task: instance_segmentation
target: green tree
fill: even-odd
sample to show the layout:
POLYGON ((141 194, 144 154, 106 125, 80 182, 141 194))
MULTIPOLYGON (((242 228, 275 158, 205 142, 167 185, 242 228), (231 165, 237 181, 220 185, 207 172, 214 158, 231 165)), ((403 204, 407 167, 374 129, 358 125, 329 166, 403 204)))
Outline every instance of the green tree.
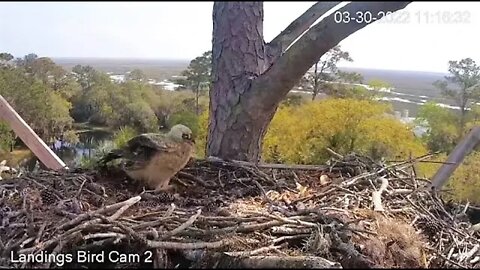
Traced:
POLYGON ((147 81, 147 77, 143 71, 139 69, 135 69, 127 73, 125 77, 126 81, 130 81, 145 82, 147 81))
POLYGON ((94 100, 98 95, 98 91, 95 95, 92 91, 93 86, 97 84, 101 84, 96 89, 102 89, 106 87, 111 83, 110 78, 106 74, 102 74, 98 72, 91 66, 87 66, 75 65, 72 70, 74 80, 80 85, 80 88, 77 92, 72 98, 73 105, 72 112, 72 117, 78 122, 82 122, 89 121, 96 111, 94 107, 96 103, 92 105, 92 99, 94 100))
POLYGON ((355 84, 356 83, 363 83, 364 78, 363 77, 360 73, 354 72, 346 72, 339 70, 338 69, 337 75, 340 82, 355 84))
POLYGON ((434 102, 428 102, 420 107, 415 121, 417 125, 424 127, 427 131, 423 138, 423 139, 431 151, 436 152, 438 151, 448 153, 452 150, 458 142, 459 126, 458 124, 460 115, 451 110, 440 106, 434 102))
POLYGON ((3 65, 10 62, 10 61, 14 59, 14 56, 9 53, 0 53, 0 65, 3 65))
POLYGON ((72 72, 74 73, 78 83, 81 85, 83 91, 87 91, 91 88, 94 83, 95 79, 95 75, 97 75, 97 72, 93 67, 89 66, 85 66, 77 65, 72 68, 72 72))
POLYGON ((391 84, 383 80, 379 79, 372 79, 367 82, 368 86, 372 87, 374 91, 380 91, 391 88, 391 84))
POLYGON ((29 53, 31 54, 26 55, 22 58, 17 58, 15 62, 16 62, 16 66, 23 68, 28 73, 32 73, 32 64, 38 57, 39 56, 33 53, 29 53))
POLYGON ((449 61, 449 72, 451 75, 445 77, 445 79, 437 81, 433 85, 440 89, 445 97, 452 98, 460 108, 460 114, 459 125, 460 127, 458 137, 462 136, 465 131, 467 113, 472 103, 480 101, 480 67, 470 58, 466 58, 459 61, 449 61), (452 88, 449 84, 453 84, 452 88))
POLYGON ((186 86, 192 89, 195 94, 195 102, 196 114, 199 115, 200 113, 199 103, 200 91, 203 89, 210 90, 211 78, 211 74, 212 52, 208 51, 199 56, 192 60, 186 70, 182 72, 182 76, 186 77, 185 81, 187 85, 186 86))
POLYGON ((312 91, 312 100, 314 100, 320 92, 328 94, 332 94, 332 90, 333 86, 332 82, 335 82, 338 78, 338 69, 337 64, 343 60, 347 61, 352 62, 353 60, 348 52, 342 50, 339 44, 330 50, 321 57, 320 60, 315 63, 313 67, 313 72, 307 72, 303 78, 302 83, 302 87, 312 91))
POLYGON ((44 84, 48 84, 50 79, 52 75, 52 71, 55 69, 56 65, 50 58, 46 57, 42 57, 34 59, 33 59, 30 65, 31 74, 43 82, 44 84))
MULTIPOLYGON (((31 74, 25 71, 25 66, 17 66, 19 67, 8 69, 0 69, 0 93, 12 106, 32 128, 39 136, 47 142, 51 142, 55 136, 59 136, 71 128, 73 120, 68 113, 72 104, 49 86, 31 74)), ((31 64, 29 69, 33 70, 31 64)))

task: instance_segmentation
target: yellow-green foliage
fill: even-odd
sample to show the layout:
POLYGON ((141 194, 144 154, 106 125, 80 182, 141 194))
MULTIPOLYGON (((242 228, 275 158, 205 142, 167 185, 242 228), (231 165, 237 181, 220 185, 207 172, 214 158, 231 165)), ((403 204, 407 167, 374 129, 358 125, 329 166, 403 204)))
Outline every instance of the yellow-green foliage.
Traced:
POLYGON ((419 177, 423 177, 429 179, 431 179, 438 170, 442 165, 441 161, 442 162, 445 162, 447 158, 447 154, 443 153, 440 153, 425 161, 431 161, 429 162, 420 162, 415 165, 416 170, 418 178, 419 177))
POLYGON ((128 126, 123 126, 125 127, 121 127, 117 132, 115 132, 113 141, 115 146, 119 148, 125 146, 128 141, 129 140, 138 134, 138 132, 134 129, 133 128, 128 126))
MULTIPOLYGON (((445 186, 444 189, 449 190, 449 192, 445 193, 447 198, 462 202, 466 202, 469 201, 476 204, 480 203, 480 152, 474 152, 466 157, 462 164, 458 167, 445 186)), ((431 179, 442 165, 441 163, 419 163, 416 165, 418 176, 431 179)), ((430 161, 443 162, 447 161, 448 154, 442 153, 428 160, 430 161)))
POLYGON ((332 98, 306 104, 298 107, 281 106, 275 115, 264 139, 263 156, 266 161, 305 164, 315 164, 325 162, 329 156, 325 149, 328 147, 342 154, 354 151, 369 155, 375 158, 407 158, 410 152, 415 156, 425 154, 426 150, 421 143, 414 135, 410 128, 387 114, 389 107, 378 102, 366 100, 346 99, 336 99, 332 98))
POLYGON ((198 132, 196 138, 196 157, 201 158, 205 156, 205 154, 207 138, 209 119, 209 112, 207 108, 199 117, 198 122, 198 132))
POLYGON ((451 189, 451 194, 453 199, 460 201, 469 201, 476 204, 480 203, 480 152, 472 152, 457 169, 452 177, 447 184, 447 188, 451 189))

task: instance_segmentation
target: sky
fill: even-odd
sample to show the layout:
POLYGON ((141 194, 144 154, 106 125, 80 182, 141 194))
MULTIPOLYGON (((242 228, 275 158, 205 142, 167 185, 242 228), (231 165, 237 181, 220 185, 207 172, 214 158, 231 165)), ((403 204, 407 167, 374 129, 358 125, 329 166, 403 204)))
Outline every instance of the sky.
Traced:
MULTIPOLYGON (((0 52, 9 52, 18 58, 32 52, 40 56, 57 57, 145 58, 158 59, 180 59, 189 60, 211 49, 212 31, 212 12, 213 2, 0 2, 0 52)), ((354 61, 350 63, 341 63, 340 66, 382 69, 446 72, 448 68, 448 61, 470 57, 480 64, 480 38, 477 34, 480 27, 480 2, 413 2, 404 9, 398 12, 394 22, 379 21, 371 24, 351 35, 340 43, 342 49, 349 52, 354 61), (447 17, 452 18, 456 15, 463 21, 459 23, 452 23, 447 17), (425 14, 430 15, 430 20, 426 19, 425 14)), ((267 42, 271 40, 295 19, 311 6, 315 2, 264 2, 264 35, 267 42)))

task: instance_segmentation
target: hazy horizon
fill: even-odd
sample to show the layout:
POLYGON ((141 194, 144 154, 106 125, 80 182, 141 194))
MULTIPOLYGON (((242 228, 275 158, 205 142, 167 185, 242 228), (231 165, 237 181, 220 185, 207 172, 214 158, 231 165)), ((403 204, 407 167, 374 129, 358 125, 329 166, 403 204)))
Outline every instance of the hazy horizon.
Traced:
MULTIPOLYGON (((170 58, 152 58, 144 57, 146 58, 130 57, 90 57, 87 56, 83 57, 49 57, 53 60, 80 60, 85 62, 92 61, 106 60, 107 61, 130 61, 134 62, 143 61, 152 62, 157 61, 180 62, 188 65, 191 59, 170 58)), ((352 70, 371 70, 388 71, 411 72, 429 73, 436 74, 448 74, 448 72, 432 71, 419 70, 411 69, 407 70, 401 69, 377 68, 363 67, 352 67, 341 65, 337 66, 341 69, 352 70)), ((46 56, 44 57, 48 57, 50 56, 46 56)))

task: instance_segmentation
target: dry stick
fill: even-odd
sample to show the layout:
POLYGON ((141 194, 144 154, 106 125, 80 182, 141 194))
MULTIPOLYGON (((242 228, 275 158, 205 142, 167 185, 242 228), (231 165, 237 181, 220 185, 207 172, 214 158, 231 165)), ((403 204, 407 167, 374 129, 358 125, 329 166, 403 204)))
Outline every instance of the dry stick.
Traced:
POLYGON ((18 251, 19 254, 24 254, 33 253, 34 251, 39 252, 45 249, 61 240, 67 242, 71 239, 78 237, 81 233, 78 231, 66 236, 65 235, 61 235, 54 238, 45 242, 41 243, 37 246, 35 246, 18 251))
POLYGON ((110 205, 103 207, 94 211, 91 211, 78 216, 72 220, 64 224, 59 227, 60 230, 73 226, 94 215, 102 214, 111 211, 116 210, 123 207, 123 206, 128 205, 133 202, 137 202, 142 198, 139 196, 137 196, 124 201, 110 205))
POLYGON ((225 252, 225 254, 230 255, 228 256, 242 257, 247 257, 256 255, 261 253, 266 252, 273 250, 279 249, 288 245, 288 243, 284 243, 278 246, 273 245, 273 244, 269 246, 263 247, 250 251, 245 251, 229 252, 225 252))
POLYGON ((320 197, 324 197, 328 195, 329 195, 337 190, 337 188, 335 185, 334 187, 324 192, 315 194, 302 198, 297 199, 293 201, 292 200, 292 204, 294 204, 298 202, 303 202, 320 197))
POLYGON ((333 156, 341 160, 345 159, 343 158, 345 157, 340 154, 332 150, 332 149, 327 147, 326 149, 327 151, 328 152, 333 156))
POLYGON ((272 241, 274 245, 275 244, 285 240, 290 240, 294 239, 305 238, 310 236, 310 234, 299 234, 295 235, 290 235, 284 236, 277 238, 272 241))
POLYGON ((228 160, 228 161, 215 157, 206 157, 206 161, 214 163, 222 163, 230 166, 243 167, 247 166, 250 167, 254 167, 268 169, 275 169, 298 170, 310 170, 325 171, 329 170, 330 166, 323 165, 295 165, 273 164, 257 164, 249 162, 234 160, 228 160))
POLYGON ((373 191, 372 195, 372 199, 374 206, 374 211, 381 211, 381 212, 385 211, 385 210, 382 204, 381 196, 383 192, 387 189, 389 183, 387 179, 384 177, 379 178, 381 179, 382 183, 380 189, 377 191, 373 191))
POLYGON ((191 174, 184 172, 181 171, 177 173, 177 177, 178 176, 194 181, 198 183, 204 187, 208 187, 212 186, 208 184, 208 183, 201 179, 191 174))
POLYGON ((198 209, 196 214, 192 216, 184 223, 178 227, 173 230, 168 232, 159 239, 164 240, 173 236, 179 233, 192 225, 196 220, 201 213, 202 212, 201 209, 198 209))
POLYGON ((45 229, 47 224, 45 223, 43 223, 40 228, 37 234, 36 238, 34 242, 34 245, 37 245, 39 242, 45 229))
POLYGON ((121 215, 129 208, 133 205, 141 200, 141 196, 137 196, 125 201, 125 205, 124 205, 111 216, 107 218, 109 219, 107 220, 111 221, 115 220, 121 215))
MULTIPOLYGON (((66 239, 70 235, 76 235, 82 230, 99 222, 103 219, 105 219, 109 222, 113 222, 116 219, 129 207, 140 200, 142 198, 139 196, 137 196, 123 202, 112 205, 103 208, 95 211, 84 214, 85 218, 80 219, 74 223, 72 221, 75 221, 75 219, 68 223, 70 223, 74 225, 80 222, 89 217, 99 216, 98 212, 106 212, 110 210, 114 209, 120 205, 121 206, 119 210, 111 216, 107 218, 101 216, 95 219, 87 221, 87 222, 82 224, 67 231, 55 239, 58 241, 65 237, 66 239), (112 207, 115 206, 115 208, 112 207)), ((56 243, 56 241, 49 243, 49 245, 56 243)), ((80 216, 77 218, 76 219, 80 218, 80 216)))
POLYGON ((177 206, 173 203, 172 202, 170 206, 164 215, 165 219, 166 218, 170 217, 173 213, 176 207, 177 206))
POLYGON ((31 237, 27 239, 20 244, 20 247, 22 247, 33 241, 36 237, 31 237))
POLYGON ((283 227, 272 227, 271 229, 271 233, 274 234, 290 235, 290 236, 294 235, 311 233, 312 229, 310 227, 306 228, 294 228, 282 226, 283 227))
POLYGON ((184 249, 202 249, 207 248, 214 249, 224 247, 228 245, 230 243, 226 240, 224 239, 219 241, 213 242, 196 242, 190 243, 168 242, 156 241, 148 240, 146 241, 149 248, 173 249, 175 250, 184 249))
POLYGON ((133 229, 138 230, 143 229, 149 227, 156 227, 156 226, 161 224, 166 221, 171 219, 174 217, 161 217, 156 220, 147 222, 141 223, 132 227, 133 229))
POLYGON ((125 232, 129 234, 135 239, 143 243, 146 243, 146 241, 145 237, 144 237, 132 229, 133 228, 128 227, 117 221, 109 219, 101 215, 96 214, 94 216, 101 220, 102 220, 120 228, 121 229, 125 232))
POLYGON ((434 253, 438 256, 442 258, 444 260, 450 263, 455 265, 456 266, 462 268, 466 268, 464 269, 469 268, 456 262, 446 257, 445 256, 434 249, 429 247, 424 247, 426 248, 434 253))
POLYGON ((288 224, 301 225, 309 227, 317 227, 318 225, 314 223, 302 221, 297 219, 286 218, 271 214, 263 213, 259 213, 251 211, 247 211, 248 214, 248 212, 258 214, 275 219, 281 221, 288 224))
POLYGON ((124 234, 111 232, 106 232, 108 233, 99 233, 89 234, 83 237, 84 240, 86 240, 98 238, 124 238, 125 236, 124 234))
POLYGON ((313 269, 342 269, 341 265, 336 262, 332 262, 324 258, 315 256, 275 256, 253 256, 245 258, 240 259, 241 266, 236 268, 257 269, 313 269))
POLYGON ((267 195, 265 190, 258 181, 252 178, 253 183, 258 187, 266 201, 267 202, 271 204, 275 205, 275 204, 267 195))
MULTIPOLYGON (((270 221, 263 223, 256 224, 242 225, 229 227, 218 229, 213 229, 202 231, 201 230, 201 235, 225 234, 230 233, 247 233, 255 231, 258 231, 266 229, 284 224, 284 222, 283 221, 273 220, 274 221, 270 221)), ((189 232, 190 234, 193 232, 189 232)))
POLYGON ((78 198, 79 198, 79 197, 81 194, 83 188, 87 180, 86 178, 85 178, 80 186, 78 191, 75 197, 78 198))
POLYGON ((466 261, 468 260, 475 255, 480 248, 480 245, 478 244, 476 244, 471 250, 464 255, 464 258, 461 258, 464 260, 459 260, 459 262, 466 261))
MULTIPOLYGON (((60 240, 56 247, 53 250, 51 254, 53 255, 51 256, 56 256, 62 249, 64 245, 64 243, 60 240)), ((43 265, 50 269, 52 264, 56 260, 53 260, 49 262, 48 261, 43 265)))
MULTIPOLYGON (((22 236, 22 238, 17 241, 12 243, 11 241, 8 242, 4 250, 2 255, 3 257, 7 257, 8 256, 10 251, 15 248, 21 245, 21 243, 27 239, 28 238, 28 234, 27 236, 26 234, 22 236)), ((12 240, 13 242, 13 239, 12 240)))
POLYGON ((1 239, 0 237, 0 250, 5 250, 5 245, 1 239))
MULTIPOLYGON (((377 175, 382 172, 387 170, 388 169, 394 168, 398 170, 405 168, 410 166, 415 162, 417 162, 421 160, 429 158, 435 154, 426 154, 428 155, 421 156, 416 158, 409 161, 406 161, 399 163, 386 166, 375 172, 369 173, 365 173, 352 178, 347 182, 342 182, 342 186, 347 187, 348 187, 354 184, 359 180, 367 177, 377 175), (406 167, 402 167, 402 165, 404 165, 407 164, 407 166, 406 167)), ((409 174, 406 175, 410 176, 409 174)))

